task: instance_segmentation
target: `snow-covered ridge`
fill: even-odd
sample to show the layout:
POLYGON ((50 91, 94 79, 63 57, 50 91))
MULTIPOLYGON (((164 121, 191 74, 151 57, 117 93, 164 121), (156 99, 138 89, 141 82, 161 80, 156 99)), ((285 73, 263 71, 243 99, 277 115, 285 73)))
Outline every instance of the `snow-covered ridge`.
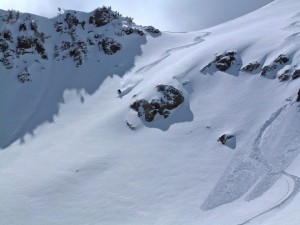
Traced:
POLYGON ((1 31, 11 30, 13 42, 9 40, 9 35, 2 36, 14 55, 8 58, 12 65, 9 69, 4 62, 0 64, 0 181, 0 224, 62 225, 67 224, 78 225, 85 224, 98 225, 131 224, 154 225, 236 225, 240 224, 265 225, 299 225, 300 185, 300 125, 300 81, 299 77, 300 61, 299 39, 300 5, 299 0, 277 0, 257 11, 232 21, 203 31, 182 33, 157 32, 154 28, 134 25, 124 17, 115 18, 113 11, 104 14, 105 20, 95 20, 95 12, 87 13, 69 11, 50 20, 38 16, 21 14, 17 22, 1 22, 1 31), (23 47, 16 51, 20 35, 36 38, 36 43, 20 42, 23 47), (17 81, 20 72, 25 79, 24 83, 17 81))
MULTIPOLYGON (((146 27, 137 26, 133 23, 132 18, 124 17, 120 14, 106 7, 102 7, 97 9, 90 13, 86 13, 73 11, 66 11, 52 19, 49 19, 29 14, 24 14, 14 10, 4 11, 0 14, 1 23, 0 40, 0 51, 1 55, 0 60, 3 65, 6 69, 11 69, 16 65, 19 67, 26 67, 23 58, 29 58, 24 54, 35 55, 34 60, 37 64, 41 61, 48 60, 60 61, 68 58, 72 58, 77 66, 82 65, 88 54, 97 50, 100 52, 97 57, 99 61, 102 54, 113 55, 122 48, 124 36, 132 35, 143 36, 148 32, 154 35, 158 35, 160 31, 150 26, 146 27)), ((29 77, 19 76, 21 82, 31 81, 29 77)), ((32 63, 26 61, 27 65, 32 63)))
MULTIPOLYGON (((30 116, 22 119, 20 115, 28 108, 29 115, 35 114, 32 106, 36 107, 46 100, 41 96, 32 96, 32 92, 44 93, 53 99, 46 104, 53 105, 49 111, 49 105, 43 115, 48 114, 47 118, 37 119, 41 122, 52 120, 54 115, 58 112, 58 102, 62 102, 62 96, 65 88, 77 88, 81 87, 92 93, 106 77, 115 74, 123 74, 133 66, 134 58, 141 53, 141 45, 146 43, 146 35, 157 37, 161 34, 159 30, 151 26, 139 26, 132 22, 132 18, 123 16, 109 7, 102 7, 88 13, 73 11, 67 11, 51 19, 12 10, 0 12, 0 63, 2 84, 11 87, 18 83, 23 84, 23 88, 17 84, 16 89, 12 88, 6 89, 2 87, 3 96, 17 96, 16 90, 21 89, 17 102, 23 102, 22 98, 26 99, 27 106, 22 106, 17 103, 16 107, 10 102, 6 103, 5 97, 2 102, 3 118, 12 110, 16 111, 15 115, 16 119, 7 119, 2 123, 3 132, 0 136, 0 147, 4 148, 18 137, 25 135, 22 131, 30 116), (100 71, 96 78, 79 76, 73 85, 69 82, 75 78, 68 77, 67 73, 72 73, 73 68, 78 66, 93 67, 100 71), (51 85, 49 79, 56 83, 51 85), (55 92, 56 98, 50 93, 55 92)), ((36 126, 36 122, 30 122, 32 128, 24 130, 32 132, 36 126)), ((81 74, 80 70, 76 71, 81 74)))

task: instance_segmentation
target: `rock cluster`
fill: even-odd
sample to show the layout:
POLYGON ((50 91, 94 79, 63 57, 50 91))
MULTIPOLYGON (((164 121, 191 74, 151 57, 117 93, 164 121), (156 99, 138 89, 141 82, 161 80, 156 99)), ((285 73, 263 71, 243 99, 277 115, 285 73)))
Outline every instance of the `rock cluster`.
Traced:
POLYGON ((165 118, 169 117, 171 110, 173 110, 181 105, 184 101, 184 97, 181 91, 170 85, 165 85, 161 84, 156 87, 157 91, 161 94, 161 98, 155 98, 150 101, 143 99, 138 100, 129 106, 138 113, 139 118, 140 117, 144 116, 144 119, 148 122, 152 122, 157 114, 161 115, 165 118))
MULTIPOLYGON (((277 70, 277 71, 284 65, 289 61, 289 57, 283 54, 281 54, 269 65, 267 65, 262 68, 261 75, 262 76, 266 77, 267 76, 273 71, 277 70)), ((270 75, 269 79, 270 78, 274 78, 277 76, 275 75, 270 75)))
POLYGON ((226 71, 233 65, 236 60, 236 54, 238 54, 234 51, 228 51, 228 52, 216 56, 215 60, 211 62, 202 69, 201 71, 204 71, 209 68, 213 65, 220 71, 226 72, 224 71, 226 71))
POLYGON ((260 63, 256 61, 257 62, 250 63, 245 66, 241 68, 241 71, 248 72, 252 72, 256 70, 260 67, 260 63))

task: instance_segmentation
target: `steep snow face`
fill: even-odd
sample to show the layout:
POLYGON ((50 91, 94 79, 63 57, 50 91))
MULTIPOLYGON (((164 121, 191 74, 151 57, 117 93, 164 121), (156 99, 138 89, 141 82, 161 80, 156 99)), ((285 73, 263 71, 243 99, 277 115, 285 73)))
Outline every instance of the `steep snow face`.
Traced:
POLYGON ((203 31, 184 33, 161 33, 154 28, 137 26, 129 20, 106 8, 102 8, 89 14, 71 11, 50 20, 29 14, 12 15, 2 10, 0 53, 1 62, 0 89, 0 147, 0 199, 0 224, 146 224, 195 224, 199 225, 266 224, 279 224, 297 225, 300 218, 297 208, 300 202, 300 184, 299 151, 300 119, 299 112, 300 64, 299 44, 300 2, 295 0, 281 0, 273 3, 257 11, 227 23, 203 31))

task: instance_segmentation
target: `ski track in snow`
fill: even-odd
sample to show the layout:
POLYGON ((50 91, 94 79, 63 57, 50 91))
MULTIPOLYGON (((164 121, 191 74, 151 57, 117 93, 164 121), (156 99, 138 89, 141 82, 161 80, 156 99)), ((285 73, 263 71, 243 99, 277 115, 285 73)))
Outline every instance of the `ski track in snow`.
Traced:
MULTIPOLYGON (((280 171, 282 172, 279 172, 280 176, 285 176, 293 180, 294 185, 293 189, 289 195, 277 204, 276 205, 257 215, 238 225, 243 225, 248 224, 254 220, 260 217, 269 213, 274 210, 279 209, 285 206, 292 201, 295 196, 297 195, 300 190, 300 178, 296 176, 290 174, 284 171, 280 171)), ((258 135, 255 141, 253 146, 255 151, 252 153, 257 153, 261 157, 260 160, 267 168, 271 170, 272 166, 268 164, 261 151, 261 150, 260 146, 265 132, 279 116, 288 105, 289 104, 286 104, 274 113, 272 115, 269 120, 267 120, 260 130, 258 135)), ((290 105, 294 105, 293 101, 290 105)))
POLYGON ((259 131, 259 132, 253 144, 253 151, 251 152, 250 159, 256 160, 261 163, 269 169, 272 169, 270 168, 273 167, 268 164, 266 158, 265 160, 261 150, 261 143, 263 139, 263 137, 266 131, 279 116, 282 112, 287 106, 288 105, 284 105, 274 113, 271 116, 263 125, 259 131))
POLYGON ((297 195, 300 190, 300 178, 296 176, 289 174, 284 171, 280 173, 282 174, 280 175, 284 175, 293 180, 294 184, 293 190, 292 191, 286 198, 276 205, 265 211, 257 215, 238 225, 243 225, 248 224, 254 220, 260 217, 269 213, 274 210, 279 209, 285 206, 292 201, 295 196, 297 195))
POLYGON ((138 73, 143 73, 149 71, 149 70, 157 65, 163 61, 167 58, 171 56, 171 53, 177 51, 191 47, 199 44, 206 40, 202 39, 210 34, 210 32, 207 32, 202 35, 195 38, 194 41, 196 42, 189 44, 178 47, 173 48, 166 51, 165 52, 161 58, 147 65, 142 67, 135 72, 138 73))
MULTIPOLYGON (((264 157, 261 150, 261 144, 264 135, 266 131, 278 117, 281 113, 287 106, 286 104, 271 115, 271 116, 262 126, 259 131, 257 136, 254 141, 250 155, 235 166, 229 173, 225 173, 220 179, 218 183, 212 192, 207 199, 203 204, 201 208, 205 210, 209 210, 215 208, 224 204, 228 204, 240 198, 249 191, 251 187, 253 187, 258 180, 272 170, 270 165, 268 165, 267 161, 264 157), (223 196, 224 191, 228 194, 223 196)), ((250 191, 250 195, 256 196, 249 199, 252 200, 263 194, 265 190, 261 192, 263 190, 254 188, 254 191, 250 191)))
POLYGON ((216 192, 209 196, 205 203, 203 205, 203 210, 209 210, 224 204, 227 204, 241 197, 245 194, 254 186, 254 188, 248 195, 248 200, 251 201, 261 196, 271 188, 280 177, 284 176, 293 181, 294 186, 291 191, 289 186, 287 191, 282 199, 272 207, 245 221, 237 225, 243 225, 248 224, 254 220, 275 210, 280 209, 288 205, 299 192, 300 190, 300 178, 284 171, 287 165, 283 164, 280 169, 269 163, 267 158, 264 155, 261 148, 265 135, 267 131, 286 109, 287 107, 295 104, 295 100, 281 107, 275 112, 270 117, 260 128, 252 146, 252 150, 250 154, 246 159, 242 161, 220 180, 219 184, 214 188, 216 192), (248 184, 241 184, 240 175, 244 173, 250 175, 249 171, 252 171, 251 176, 245 182, 248 184), (224 191, 227 193, 225 200, 221 197, 225 197, 219 194, 224 191), (228 182, 233 183, 232 189, 228 189, 228 182), (238 193, 234 195, 230 195, 230 192, 238 193), (225 190, 221 187, 225 187, 225 190))

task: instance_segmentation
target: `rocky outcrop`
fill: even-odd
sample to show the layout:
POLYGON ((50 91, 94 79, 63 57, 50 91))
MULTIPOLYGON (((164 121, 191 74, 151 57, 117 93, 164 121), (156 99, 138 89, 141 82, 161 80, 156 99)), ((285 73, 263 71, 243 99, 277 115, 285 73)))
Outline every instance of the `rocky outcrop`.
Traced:
POLYGON ((109 23, 113 20, 117 18, 119 18, 118 17, 117 13, 113 12, 110 8, 104 7, 100 8, 99 8, 94 11, 94 16, 89 19, 90 24, 92 23, 96 25, 97 27, 101 27, 109 23))
POLYGON ((145 31, 150 32, 148 33, 159 34, 161 33, 160 30, 152 26, 147 26, 146 28, 145 26, 145 31))
POLYGON ((300 69, 297 69, 297 71, 296 69, 292 75, 292 79, 296 79, 300 77, 300 69))
POLYGON ((164 118, 168 118, 172 110, 173 110, 180 106, 184 101, 184 97, 181 91, 170 85, 161 85, 163 84, 156 86, 157 92, 161 93, 160 94, 160 98, 155 98, 149 101, 142 99, 135 101, 130 107, 137 112, 138 112, 138 116, 140 117, 144 116, 144 119, 148 122, 149 122, 153 121, 156 115, 158 114, 164 117, 164 118))
POLYGON ((141 30, 136 28, 126 27, 127 28, 123 28, 122 31, 122 32, 126 34, 126 35, 137 34, 141 36, 145 35, 143 34, 145 33, 141 30))
POLYGON ((225 53, 220 55, 217 55, 214 61, 211 62, 207 65, 200 71, 204 72, 207 69, 214 65, 219 71, 223 71, 224 72, 228 70, 234 63, 236 60, 236 54, 238 54, 234 51, 229 51, 225 53))
POLYGON ((274 63, 283 65, 287 63, 289 61, 289 57, 285 56, 287 55, 282 54, 278 56, 274 61, 274 63))
POLYGON ((290 70, 285 70, 283 73, 278 76, 278 79, 281 81, 285 81, 289 80, 290 76, 289 74, 290 70))
POLYGON ((17 54, 33 53, 35 51, 44 59, 48 59, 48 57, 44 47, 41 41, 37 40, 39 39, 33 36, 20 36, 18 37, 17 38, 17 45, 16 50, 17 54), (30 49, 33 51, 28 51, 30 49))
POLYGON ((283 54, 281 54, 269 65, 267 65, 263 67, 261 72, 261 76, 267 77, 272 79, 276 77, 276 74, 279 69, 283 68, 284 65, 289 62, 289 57, 283 54), (275 72, 272 74, 273 70, 275 72))
POLYGON ((223 145, 226 144, 226 141, 234 137, 234 135, 228 134, 224 134, 222 135, 218 138, 218 142, 219 140, 223 145))
MULTIPOLYGON (((56 61, 62 61, 71 57, 77 67, 83 64, 86 60, 96 56, 88 57, 89 52, 93 54, 98 50, 100 59, 104 54, 113 55, 122 49, 123 40, 128 36, 143 36, 147 33, 160 33, 159 30, 151 26, 147 27, 137 26, 133 23, 133 19, 129 17, 124 17, 116 11, 114 11, 109 7, 96 8, 92 13, 79 13, 73 10, 69 10, 64 13, 59 12, 58 17, 51 19, 53 22, 53 27, 46 28, 41 26, 40 21, 48 19, 33 16, 29 14, 23 15, 11 10, 7 11, 2 17, 2 21, 5 25, 0 34, 0 61, 5 69, 10 69, 15 66, 22 67, 28 66, 26 64, 18 65, 26 59, 22 60, 23 55, 28 54, 39 56, 46 61, 50 57, 56 61), (41 31, 43 29, 48 32, 46 34, 41 31), (16 63, 17 58, 22 58, 16 63)), ((33 56, 31 61, 37 62, 40 58, 33 56)), ((139 43, 145 41, 140 39, 136 41, 139 43)), ((102 60, 97 59, 98 63, 102 60)))
POLYGON ((105 54, 109 55, 113 55, 114 54, 118 51, 121 50, 122 45, 113 39, 111 38, 106 38, 102 40, 98 43, 99 47, 101 47, 105 54))
POLYGON ((23 70, 20 74, 19 73, 17 77, 18 77, 19 82, 23 83, 28 82, 32 81, 31 80, 30 77, 30 73, 29 73, 27 68, 25 68, 24 71, 23 70))
POLYGON ((13 41, 13 36, 10 30, 6 30, 2 32, 0 36, 3 36, 4 39, 11 42, 13 41))
POLYGON ((222 144, 227 146, 228 147, 233 149, 236 148, 236 137, 232 134, 225 134, 221 135, 218 139, 218 141, 222 143, 222 144))
POLYGON ((260 63, 256 61, 257 62, 250 63, 245 66, 241 68, 241 71, 248 72, 252 72, 256 70, 260 67, 260 63))
POLYGON ((65 20, 67 24, 69 29, 71 29, 73 27, 78 25, 79 23, 79 21, 76 16, 71 13, 66 13, 65 17, 64 21, 65 20))

